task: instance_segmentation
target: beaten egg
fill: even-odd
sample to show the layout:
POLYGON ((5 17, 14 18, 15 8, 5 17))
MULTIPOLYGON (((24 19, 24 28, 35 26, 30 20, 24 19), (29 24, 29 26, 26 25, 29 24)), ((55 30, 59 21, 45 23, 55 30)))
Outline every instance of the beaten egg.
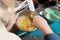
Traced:
POLYGON ((17 25, 20 30, 26 31, 30 31, 34 29, 34 26, 32 24, 33 19, 32 21, 31 18, 29 16, 23 15, 21 16, 17 19, 17 25))

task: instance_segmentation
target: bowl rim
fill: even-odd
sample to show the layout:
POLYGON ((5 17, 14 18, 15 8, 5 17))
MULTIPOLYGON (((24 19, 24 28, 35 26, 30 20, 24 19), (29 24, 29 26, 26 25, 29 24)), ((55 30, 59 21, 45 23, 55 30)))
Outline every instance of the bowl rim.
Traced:
MULTIPOLYGON (((16 25, 18 27, 18 29, 25 32, 32 32, 32 31, 35 31, 37 28, 36 27, 33 29, 29 31, 25 31, 19 28, 17 24, 17 20, 18 20, 18 18, 20 17, 19 15, 22 14, 22 12, 27 12, 27 11, 32 13, 29 13, 35 15, 35 14, 33 14, 34 12, 33 11, 25 10, 21 12, 20 14, 18 15, 19 17, 17 18, 17 20, 16 20, 16 25)), ((22 15, 21 16, 22 16, 22 15)))

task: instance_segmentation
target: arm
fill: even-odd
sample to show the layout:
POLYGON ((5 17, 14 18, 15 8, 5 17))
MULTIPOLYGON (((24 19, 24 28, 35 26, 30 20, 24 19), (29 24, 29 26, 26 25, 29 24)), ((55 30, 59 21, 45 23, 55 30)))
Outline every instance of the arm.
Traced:
POLYGON ((46 20, 42 17, 38 16, 34 16, 33 20, 33 24, 39 29, 41 30, 45 37, 44 36, 45 40, 55 40, 53 39, 58 40, 59 40, 59 37, 55 34, 54 33, 50 27, 49 26, 46 20))
POLYGON ((9 32, 15 23, 18 16, 14 15, 13 14, 10 18, 10 19, 7 26, 7 29, 9 32))

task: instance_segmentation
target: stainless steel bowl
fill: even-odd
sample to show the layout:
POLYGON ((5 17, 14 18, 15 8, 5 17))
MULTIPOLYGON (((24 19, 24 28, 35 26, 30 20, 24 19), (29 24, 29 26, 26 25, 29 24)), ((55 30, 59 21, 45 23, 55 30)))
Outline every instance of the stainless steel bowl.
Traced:
MULTIPOLYGON (((34 12, 27 10, 22 12, 18 15, 19 17, 18 18, 24 15, 27 16, 28 16, 32 19, 30 20, 33 20, 33 18, 36 14, 34 12)), ((32 29, 34 30, 27 31, 25 32, 30 32, 36 30, 36 28, 32 29)), ((17 27, 21 30, 24 31, 26 31, 18 27, 17 22, 16 23, 17 27)), ((33 24, 32 23, 32 25, 33 25, 33 24)))

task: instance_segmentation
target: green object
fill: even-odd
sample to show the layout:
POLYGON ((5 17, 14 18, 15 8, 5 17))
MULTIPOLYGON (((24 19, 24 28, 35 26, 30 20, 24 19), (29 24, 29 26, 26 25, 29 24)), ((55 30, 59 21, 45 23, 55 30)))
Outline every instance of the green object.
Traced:
POLYGON ((56 19, 60 20, 60 12, 57 10, 52 9, 50 8, 46 8, 45 10, 45 14, 44 15, 46 18, 47 19, 52 22, 56 20, 56 19))

